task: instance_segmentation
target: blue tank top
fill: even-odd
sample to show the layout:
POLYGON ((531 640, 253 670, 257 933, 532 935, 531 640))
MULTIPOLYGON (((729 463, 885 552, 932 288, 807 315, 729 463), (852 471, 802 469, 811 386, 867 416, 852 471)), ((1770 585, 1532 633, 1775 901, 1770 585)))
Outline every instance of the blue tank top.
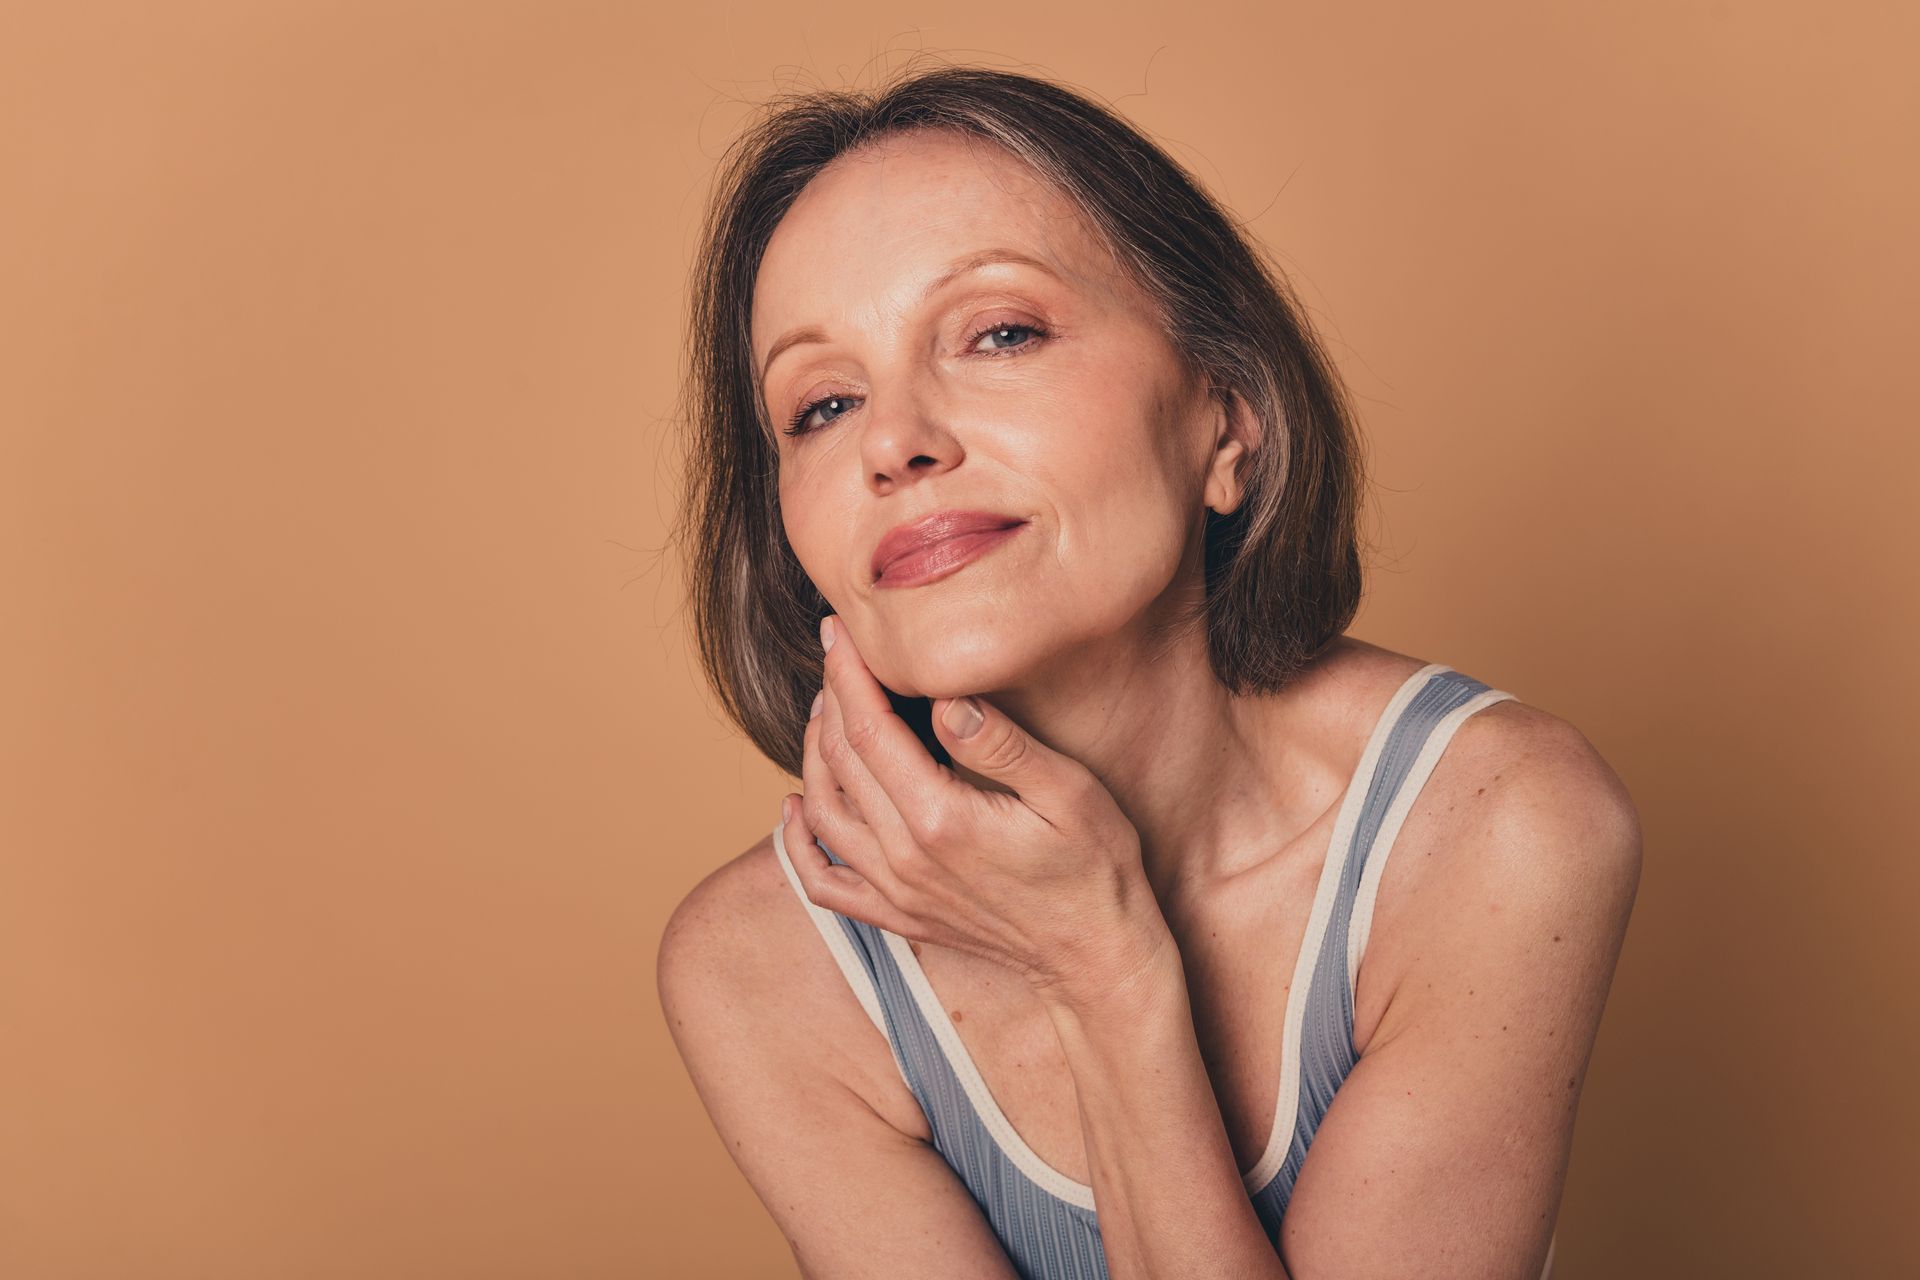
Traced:
MULTIPOLYGON (((1283 1021, 1281 1077, 1268 1149, 1242 1179, 1268 1237, 1278 1250, 1281 1221, 1313 1138, 1338 1089, 1358 1060, 1353 1044, 1353 993, 1383 867, 1400 826, 1455 730, 1469 715, 1512 696, 1435 662, 1409 675, 1382 711, 1343 798, 1296 963, 1283 1021)), ((774 843, 779 861, 865 1011, 888 1042, 904 1081, 926 1114, 935 1147, 969 1190, 1024 1280, 1106 1280, 1108 1274, 1092 1189, 1042 1162, 1007 1121, 904 937, 809 902, 776 825, 774 843)), ((1551 1271, 1552 1243, 1542 1279, 1551 1271)), ((842 860, 818 841, 833 862, 842 860)))

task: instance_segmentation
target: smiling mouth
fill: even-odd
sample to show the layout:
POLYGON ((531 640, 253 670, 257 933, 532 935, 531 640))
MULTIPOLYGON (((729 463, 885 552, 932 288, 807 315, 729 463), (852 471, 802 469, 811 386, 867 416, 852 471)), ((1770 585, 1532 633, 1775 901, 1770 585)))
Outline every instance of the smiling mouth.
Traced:
POLYGON ((996 529, 978 530, 955 534, 922 545, 888 562, 874 582, 877 588, 905 587, 922 585, 947 576, 1009 539, 1026 526, 1027 521, 1019 521, 996 529))

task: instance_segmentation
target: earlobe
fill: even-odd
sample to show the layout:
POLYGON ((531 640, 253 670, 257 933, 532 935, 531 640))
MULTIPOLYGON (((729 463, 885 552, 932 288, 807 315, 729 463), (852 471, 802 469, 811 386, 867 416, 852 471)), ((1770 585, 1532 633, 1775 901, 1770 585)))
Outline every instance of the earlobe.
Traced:
POLYGON ((1245 498, 1241 475, 1252 447, 1257 442, 1258 430, 1242 398, 1226 392, 1220 398, 1221 410, 1225 417, 1224 429, 1217 440, 1206 487, 1206 507, 1222 515, 1231 514, 1245 498))
POLYGON ((1237 440, 1222 440, 1216 450, 1214 466, 1208 482, 1208 498, 1206 505, 1219 514, 1229 514, 1237 508, 1243 496, 1237 473, 1239 461, 1244 454, 1244 446, 1237 440))

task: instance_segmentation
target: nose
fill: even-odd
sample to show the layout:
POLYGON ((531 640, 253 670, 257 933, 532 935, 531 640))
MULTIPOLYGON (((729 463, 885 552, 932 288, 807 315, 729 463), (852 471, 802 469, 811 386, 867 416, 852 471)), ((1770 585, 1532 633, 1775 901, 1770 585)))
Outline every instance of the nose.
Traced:
POLYGON ((863 417, 860 450, 868 486, 876 493, 886 493, 931 475, 943 473, 959 463, 965 452, 923 394, 913 388, 897 387, 889 391, 870 390, 863 417))

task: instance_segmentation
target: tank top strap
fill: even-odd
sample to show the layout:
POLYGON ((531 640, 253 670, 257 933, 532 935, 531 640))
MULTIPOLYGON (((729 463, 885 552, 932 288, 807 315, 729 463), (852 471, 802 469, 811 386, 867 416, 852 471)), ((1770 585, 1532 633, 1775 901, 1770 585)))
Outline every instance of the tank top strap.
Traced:
MULTIPOLYGON (((857 923, 829 909, 814 903, 808 898, 784 842, 784 823, 773 828, 772 839, 777 858, 791 887, 819 933, 863 1010, 879 1032, 892 1043, 888 1021, 881 1002, 879 970, 886 961, 876 951, 869 937, 851 926, 857 923)), ((833 862, 841 861, 828 851, 833 862)))
POLYGON ((1404 822, 1455 733, 1468 718, 1494 704, 1516 696, 1441 664, 1429 664, 1430 674, 1407 703, 1379 756, 1356 834, 1357 866, 1349 870, 1354 892, 1346 932, 1346 992, 1349 1011, 1363 953, 1368 941, 1381 877, 1404 822))
POLYGON ((1354 989, 1370 926, 1382 868, 1408 812, 1460 722, 1489 704, 1514 697, 1441 664, 1432 662, 1408 675, 1379 716, 1338 813, 1290 992, 1287 1025, 1292 1031, 1292 1050, 1284 1060, 1276 1111, 1276 1140, 1283 1125, 1292 1125, 1291 1143, 1271 1142, 1266 1159, 1247 1178, 1257 1207, 1273 1239, 1312 1141, 1338 1089, 1359 1060, 1354 1044, 1354 989))
MULTIPOLYGON (((937 1038, 914 1000, 891 945, 906 945, 906 941, 865 921, 817 905, 808 899, 784 843, 784 823, 774 828, 775 850, 796 894, 801 899, 866 1013, 887 1042, 904 1082, 924 1109, 938 1139, 943 1116, 958 1120, 954 1109, 941 1103, 959 1084, 937 1038)), ((815 844, 836 864, 846 864, 821 840, 815 844)))
MULTIPOLYGON (((807 900, 785 849, 782 828, 775 827, 775 846, 794 888, 808 908, 864 1007, 871 1000, 869 1015, 888 1042, 902 1078, 925 1112, 935 1143, 970 1184, 1000 1182, 1013 1173, 1075 1207, 1092 1212, 1091 1189, 1064 1177, 1033 1155, 999 1110, 953 1025, 929 987, 906 938, 861 920, 816 905, 807 900)), ((823 841, 815 841, 833 863, 845 864, 823 841)))
MULTIPOLYGON (((1023 1275, 1060 1276, 1072 1280, 1105 1280, 1106 1271, 1091 1188, 1070 1180, 1040 1160, 1008 1124, 931 990, 913 991, 924 979, 906 938, 808 901, 784 845, 783 826, 774 830, 775 850, 787 875, 854 990, 889 1045, 901 1076, 927 1117, 934 1145, 972 1193, 1023 1275), (927 1008, 936 1010, 937 1024, 928 1020, 927 1008)), ((824 842, 816 842, 832 862, 845 864, 824 842)))

